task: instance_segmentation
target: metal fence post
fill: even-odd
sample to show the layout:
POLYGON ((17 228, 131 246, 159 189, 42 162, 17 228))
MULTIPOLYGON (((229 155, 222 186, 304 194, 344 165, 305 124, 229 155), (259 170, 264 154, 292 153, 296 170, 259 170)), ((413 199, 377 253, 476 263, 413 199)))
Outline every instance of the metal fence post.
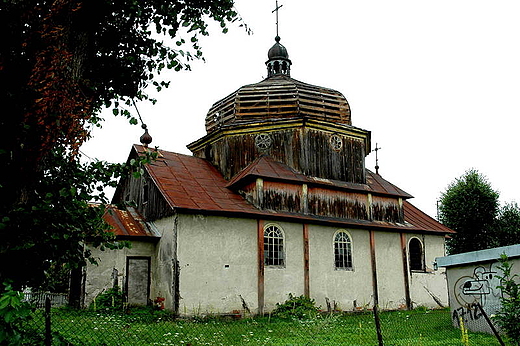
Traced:
POLYGON ((378 340, 378 345, 380 346, 384 346, 383 341, 379 316, 377 304, 375 305, 374 305, 373 309, 375 324, 378 340))
POLYGON ((46 297, 45 302, 44 319, 45 317, 45 338, 44 342, 45 346, 51 346, 52 342, 51 327, 51 301, 49 297, 46 297))
POLYGON ((505 345, 498 332, 490 319, 487 314, 484 310, 480 304, 481 303, 476 302, 475 304, 478 308, 484 317, 486 321, 490 327, 501 346, 505 346, 505 345))

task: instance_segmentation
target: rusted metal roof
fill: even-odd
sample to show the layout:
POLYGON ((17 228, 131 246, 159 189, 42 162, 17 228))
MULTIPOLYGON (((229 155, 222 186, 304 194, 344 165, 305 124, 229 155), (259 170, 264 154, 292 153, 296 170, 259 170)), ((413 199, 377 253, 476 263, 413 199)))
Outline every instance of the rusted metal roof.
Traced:
POLYGON ((376 174, 367 169, 366 171, 367 173, 367 184, 372 192, 391 195, 399 196, 405 198, 412 198, 414 197, 403 190, 387 181, 378 174, 376 174))
POLYGON ((113 205, 108 205, 103 219, 112 227, 111 231, 119 238, 125 239, 126 238, 132 239, 137 238, 148 238, 151 240, 158 240, 160 237, 150 229, 151 227, 146 225, 143 219, 134 208, 128 207, 127 210, 122 210, 113 205))
MULTIPOLYGON (((161 157, 147 166, 147 169, 154 181, 171 207, 178 209, 187 209, 197 211, 253 212, 257 210, 246 201, 242 197, 226 187, 227 182, 217 170, 210 163, 205 160, 191 156, 174 153, 165 151, 161 151, 161 157)), ((142 150, 142 146, 136 146, 138 150, 142 150)))
MULTIPOLYGON (((409 203, 405 202, 405 224, 387 222, 334 218, 306 214, 274 211, 258 209, 230 188, 241 180, 257 176, 260 177, 277 179, 281 181, 304 182, 308 183, 310 178, 293 171, 289 168, 266 157, 261 157, 230 182, 226 181, 214 166, 205 160, 200 158, 161 150, 159 158, 146 166, 147 171, 171 207, 178 211, 196 213, 215 214, 236 217, 250 217, 270 219, 284 219, 289 221, 331 224, 347 227, 390 230, 408 232, 416 232, 451 233, 452 231, 431 218, 409 203)), ((379 177, 375 177, 373 184, 362 188, 360 184, 346 184, 342 188, 360 189, 364 191, 377 191, 383 194, 411 196, 379 177)), ((321 179, 312 182, 326 185, 332 188, 340 188, 339 182, 325 181, 321 179)), ((145 148, 135 144, 134 149, 138 153, 142 152, 145 148)))
POLYGON ((220 126, 254 120, 300 118, 309 118, 344 124, 351 125, 351 114, 349 105, 345 97, 338 91, 305 83, 294 79, 286 75, 275 75, 255 84, 245 85, 213 105, 206 116, 206 129, 208 133, 218 130, 220 126))
POLYGON ((406 198, 412 198, 412 196, 384 179, 379 175, 367 170, 367 184, 363 184, 351 183, 342 181, 309 177, 294 170, 285 164, 275 161, 267 156, 262 156, 256 160, 230 181, 228 187, 234 187, 246 183, 257 177, 262 177, 280 181, 295 182, 325 186, 347 190, 358 191, 363 191, 369 193, 384 195, 395 196, 406 198))
POLYGON ((418 227, 425 230, 438 231, 442 231, 446 233, 454 233, 456 232, 447 227, 423 212, 409 202, 405 200, 404 205, 405 221, 418 227))

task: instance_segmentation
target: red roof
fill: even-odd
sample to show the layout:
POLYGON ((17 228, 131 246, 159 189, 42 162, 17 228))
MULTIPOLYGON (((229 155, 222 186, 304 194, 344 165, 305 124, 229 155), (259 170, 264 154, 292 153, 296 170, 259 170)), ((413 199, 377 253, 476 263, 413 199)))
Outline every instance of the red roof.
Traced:
MULTIPOLYGON (((191 156, 164 151, 160 151, 160 157, 147 166, 147 170, 152 178, 163 194, 167 201, 173 208, 206 211, 251 212, 257 212, 257 209, 227 187, 227 182, 217 170, 210 163, 205 160, 191 156)), ((136 146, 136 150, 142 150, 142 147, 136 146)))
MULTIPOLYGON (((350 183, 307 177, 267 157, 261 157, 246 168, 230 182, 226 181, 214 166, 204 159, 186 155, 160 150, 159 158, 146 166, 147 171, 171 207, 180 211, 212 213, 245 217, 281 218, 299 221, 339 224, 347 227, 380 228, 414 232, 419 231, 442 233, 452 233, 450 230, 419 210, 409 203, 405 202, 405 224, 399 224, 387 222, 335 218, 295 213, 260 210, 246 200, 239 194, 233 191, 231 187, 238 186, 246 180, 257 176, 284 181, 301 182, 325 185, 336 188, 358 190, 407 198, 411 196, 388 182, 379 176, 367 171, 367 185, 350 183)), ((138 152, 142 152, 145 148, 135 144, 134 149, 138 152)))

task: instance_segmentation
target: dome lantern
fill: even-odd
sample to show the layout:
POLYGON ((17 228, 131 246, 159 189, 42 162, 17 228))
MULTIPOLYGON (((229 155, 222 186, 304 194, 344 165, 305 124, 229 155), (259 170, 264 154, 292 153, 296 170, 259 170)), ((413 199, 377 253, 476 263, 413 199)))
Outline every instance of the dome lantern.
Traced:
POLYGON ((292 63, 289 57, 287 50, 280 42, 280 37, 276 35, 275 39, 276 43, 269 49, 268 54, 268 61, 266 62, 268 77, 271 77, 275 75, 283 75, 290 76, 290 67, 292 63))

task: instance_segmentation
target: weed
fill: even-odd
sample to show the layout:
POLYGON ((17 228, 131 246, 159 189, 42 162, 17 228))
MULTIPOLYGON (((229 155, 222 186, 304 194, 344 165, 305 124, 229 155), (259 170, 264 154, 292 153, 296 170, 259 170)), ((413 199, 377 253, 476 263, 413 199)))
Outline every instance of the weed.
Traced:
POLYGON ((276 307, 272 314, 274 317, 285 318, 292 318, 301 320, 306 319, 314 318, 318 316, 319 309, 316 306, 314 300, 304 296, 294 296, 289 292, 289 299, 281 304, 277 302, 276 307))
POLYGON ((123 293, 119 287, 115 285, 115 287, 109 289, 96 296, 93 301, 90 307, 93 311, 123 311, 124 307, 124 297, 123 293))
POLYGON ((501 303, 501 307, 494 317, 498 324, 506 334, 512 343, 516 345, 520 345, 520 284, 516 282, 518 275, 511 273, 512 265, 505 254, 502 254, 500 260, 500 264, 497 268, 503 272, 502 276, 496 275, 500 280, 500 284, 497 288, 501 289, 502 295, 500 299, 501 303))

